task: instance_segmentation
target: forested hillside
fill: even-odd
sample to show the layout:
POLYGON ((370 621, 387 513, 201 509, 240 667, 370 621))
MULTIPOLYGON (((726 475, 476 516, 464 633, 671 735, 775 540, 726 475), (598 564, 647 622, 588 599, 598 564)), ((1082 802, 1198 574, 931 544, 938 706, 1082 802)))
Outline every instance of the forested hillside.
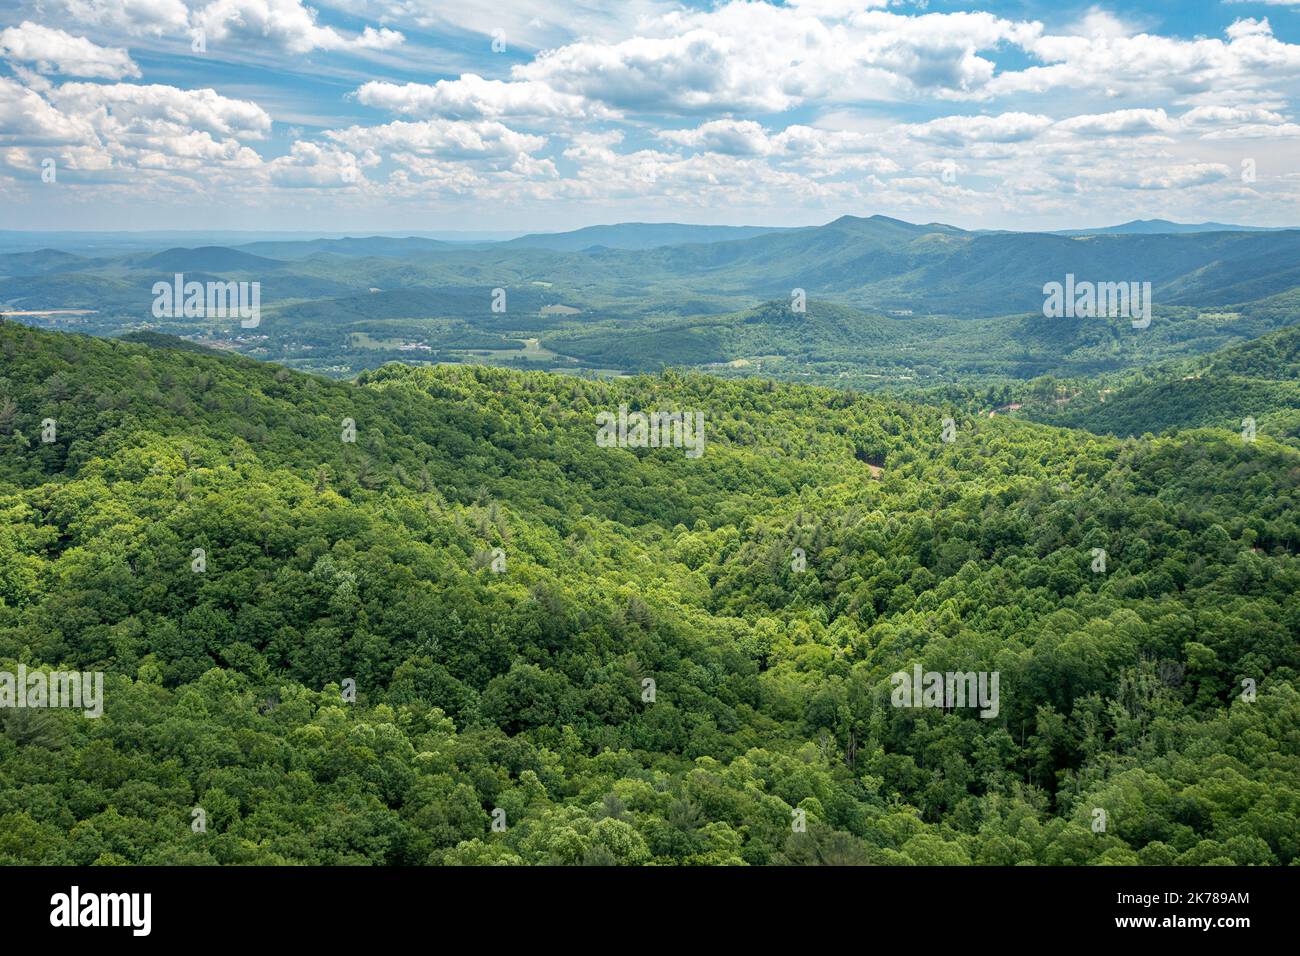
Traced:
POLYGON ((835 390, 676 373, 603 381, 475 367, 383 367, 347 384, 197 349, 93 339, 0 323, 0 671, 39 667, 106 671, 103 717, 55 710, 0 710, 0 863, 719 864, 1291 864, 1300 858, 1300 450, 1261 431, 1254 443, 1225 428, 1129 440, 835 390), (596 415, 620 407, 703 411, 705 452, 597 447, 596 415), (1001 705, 989 720, 973 710, 892 706, 891 673, 923 669, 1000 673, 1001 705))
POLYGON ((1167 362, 1097 382, 1065 381, 1035 402, 1033 382, 1025 389, 1026 415, 1042 422, 1123 436, 1208 426, 1240 431, 1247 417, 1255 422, 1258 432, 1266 432, 1275 439, 1300 446, 1300 326, 1294 326, 1197 358, 1167 362), (1057 391, 1070 396, 1068 402, 1056 402, 1057 391))
POLYGON ((939 223, 915 224, 882 216, 844 216, 818 227, 775 229, 624 223, 499 242, 457 243, 380 236, 248 243, 239 247, 205 244, 142 251, 123 238, 107 239, 95 257, 79 246, 0 253, 0 311, 38 327, 116 337, 140 331, 174 334, 288 367, 344 379, 391 362, 472 364, 602 375, 691 367, 728 377, 752 376, 870 390, 1114 374, 1169 360, 1202 355, 1294 324, 1300 302, 1300 230, 1064 235, 1028 232, 972 232, 939 223), (1045 286, 1068 276, 1088 282, 1149 284, 1150 323, 1137 329, 1127 311, 1084 318, 1046 318, 1045 286), (257 284, 260 311, 254 326, 210 314, 155 311, 155 284, 171 284, 178 274, 191 281, 257 284))

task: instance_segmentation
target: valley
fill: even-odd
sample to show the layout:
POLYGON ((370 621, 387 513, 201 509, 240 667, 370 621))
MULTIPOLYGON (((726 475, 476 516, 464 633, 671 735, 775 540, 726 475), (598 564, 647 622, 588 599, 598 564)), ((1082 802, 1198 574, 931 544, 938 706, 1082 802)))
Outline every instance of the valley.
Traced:
POLYGON ((983 234, 872 217, 686 244, 695 227, 606 226, 594 233, 468 244, 381 237, 98 253, 7 252, 0 329, 0 671, 46 665, 104 674, 103 711, 93 721, 53 710, 0 710, 0 834, 0 861, 31 864, 558 865, 1288 865, 1297 857, 1300 582, 1300 290, 1285 257, 1300 233, 983 234), (1117 264, 1152 277, 1149 326, 1121 314, 1043 315, 1051 275, 1094 276, 1117 264), (260 283, 257 319, 150 314, 150 285, 178 274, 199 283, 260 283), (1264 242, 1278 255, 1246 270, 1264 242), (197 804, 209 830, 189 828, 197 804))
POLYGON ((732 234, 705 227, 629 224, 503 242, 457 243, 384 237, 276 242, 89 257, 43 249, 0 255, 0 308, 55 329, 75 320, 76 328, 105 336, 145 330, 188 337, 303 370, 347 378, 390 361, 476 362, 586 374, 629 374, 673 367, 722 369, 728 375, 753 375, 762 355, 764 376, 865 389, 1116 373, 1245 341, 1294 322, 1300 296, 1300 231, 1059 234, 969 232, 940 224, 918 225, 876 216, 842 218, 819 227, 732 234), (263 320, 252 330, 215 318, 158 320, 149 313, 146 287, 186 269, 191 277, 259 284, 263 320), (1135 329, 1126 316, 1045 318, 1045 287, 1067 275, 1110 284, 1135 268, 1150 285, 1150 325, 1135 329), (492 311, 494 289, 508 294, 506 311, 492 311), (805 312, 792 310, 792 289, 805 293, 805 312))
POLYGON ((0 860, 24 864, 1055 865, 1287 864, 1297 859, 1300 572, 1300 444, 1261 408, 1258 435, 1243 441, 1230 400, 1164 437, 1126 439, 1023 420, 1037 415, 1130 416, 1183 407, 1151 400, 1173 382, 1294 382, 1295 329, 1204 358, 1199 381, 1176 364, 1115 384, 1104 406, 1055 405, 1056 386, 995 417, 968 411, 997 394, 906 397, 674 370, 607 380, 481 366, 390 364, 339 382, 153 333, 103 339, 4 323, 0 335, 0 671, 49 666, 104 672, 102 717, 47 710, 0 711, 0 860), (637 409, 692 411, 694 443, 635 441, 637 409), (966 709, 946 709, 928 686, 900 705, 899 680, 932 673, 968 695, 966 709), (204 808, 205 832, 191 829, 192 807, 204 808))

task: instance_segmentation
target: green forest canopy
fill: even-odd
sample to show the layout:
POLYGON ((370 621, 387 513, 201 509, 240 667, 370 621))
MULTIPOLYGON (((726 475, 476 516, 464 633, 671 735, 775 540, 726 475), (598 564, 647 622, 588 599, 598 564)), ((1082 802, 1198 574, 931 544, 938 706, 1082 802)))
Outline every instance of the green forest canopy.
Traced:
POLYGON ((1299 450, 1262 432, 1254 443, 1225 428, 1127 440, 837 390, 671 372, 608 382, 474 367, 385 367, 344 384, 239 358, 45 332, 0 324, 0 666, 106 671, 104 717, 61 710, 0 710, 0 861, 13 864, 472 863, 1289 864, 1300 858, 1299 450), (920 663, 926 670, 999 672, 999 714, 891 707, 889 674, 920 663), (703 410, 707 450, 596 448, 595 414, 618 407, 703 410), (941 441, 944 417, 955 418, 955 441, 941 441), (1093 572, 1094 548, 1107 551, 1106 572, 1093 572), (57 422, 57 440, 41 441, 43 420, 57 422), (344 418, 355 422, 356 443, 341 440, 344 418))

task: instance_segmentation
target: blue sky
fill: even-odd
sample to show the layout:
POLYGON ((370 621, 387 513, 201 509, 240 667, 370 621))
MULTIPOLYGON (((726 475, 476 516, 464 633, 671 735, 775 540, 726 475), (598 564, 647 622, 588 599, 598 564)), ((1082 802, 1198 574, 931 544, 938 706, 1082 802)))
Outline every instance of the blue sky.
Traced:
POLYGON ((0 21, 0 229, 294 229, 338 232, 559 229, 624 220, 800 225, 875 213, 975 228, 1068 228, 1147 218, 1300 226, 1300 125, 1292 104, 1300 82, 1300 0, 1152 0, 1109 3, 810 0, 713 2, 501 0, 481 4, 438 0, 6 0, 0 21))

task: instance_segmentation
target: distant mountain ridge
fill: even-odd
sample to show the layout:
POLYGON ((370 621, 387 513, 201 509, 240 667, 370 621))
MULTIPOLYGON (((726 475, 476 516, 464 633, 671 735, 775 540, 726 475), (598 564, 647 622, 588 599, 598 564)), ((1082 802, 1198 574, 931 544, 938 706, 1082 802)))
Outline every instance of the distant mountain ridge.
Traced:
POLYGON ((1117 225, 1087 229, 1056 230, 1051 234, 1060 235, 1111 235, 1152 234, 1179 234, 1209 232, 1268 232, 1289 230, 1297 227, 1270 227, 1229 224, 1214 222, 1192 223, 1180 223, 1163 219, 1151 219, 1147 220, 1134 220, 1117 225))
POLYGON ((47 248, 28 253, 14 253, 0 254, 0 275, 33 276, 79 268, 87 264, 87 258, 60 250, 47 248))
POLYGON ((174 248, 143 259, 138 264, 139 268, 166 270, 181 272, 190 271, 210 273, 220 273, 232 271, 277 270, 283 267, 283 262, 232 248, 219 246, 192 249, 174 248))
POLYGON ((578 251, 594 248, 603 248, 635 250, 677 245, 711 243, 745 239, 770 233, 788 231, 782 227, 717 226, 670 223, 642 223, 635 222, 592 226, 560 233, 534 233, 500 243, 503 247, 549 249, 559 251, 578 251))
POLYGON ((211 341, 258 356, 345 376, 391 359, 509 362, 528 368, 585 367, 609 373, 720 363, 742 369, 762 361, 765 374, 843 376, 852 381, 932 381, 951 375, 1022 378, 1111 372, 1169 358, 1196 355, 1295 323, 1300 311, 1300 230, 1059 234, 973 231, 938 222, 919 224, 876 214, 841 217, 819 226, 780 228, 628 223, 495 243, 457 244, 416 236, 357 236, 140 251, 82 260, 58 249, 0 256, 0 312, 52 313, 33 322, 115 336, 142 327, 211 341), (151 311, 153 284, 180 271, 190 280, 259 281, 263 317, 255 335, 198 315, 159 326, 151 311), (1044 317, 1044 286, 1072 275, 1081 283, 1150 283, 1153 323, 1140 334, 1125 315, 1064 320, 1044 317))
POLYGON ((235 247, 241 251, 274 259, 296 260, 322 254, 330 254, 349 257, 375 256, 380 257, 403 258, 424 253, 434 253, 462 247, 462 244, 415 236, 403 237, 369 236, 363 237, 326 238, 302 241, 298 240, 258 241, 235 247))

